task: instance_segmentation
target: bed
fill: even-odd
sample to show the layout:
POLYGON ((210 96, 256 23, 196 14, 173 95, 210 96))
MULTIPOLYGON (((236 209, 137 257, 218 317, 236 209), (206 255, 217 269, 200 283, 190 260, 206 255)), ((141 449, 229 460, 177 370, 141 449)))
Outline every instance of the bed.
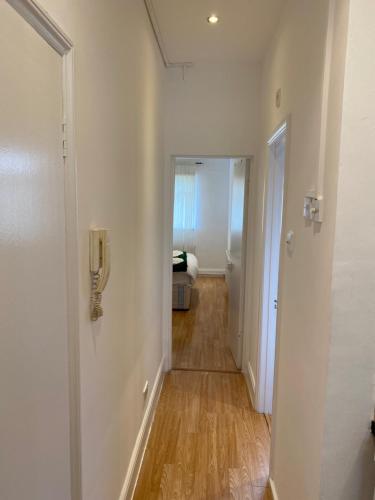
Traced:
MULTIPOLYGON (((174 271, 173 274, 172 306, 174 310, 187 310, 190 308, 192 289, 195 281, 198 275, 198 261, 195 255, 191 253, 186 253, 187 265, 186 271, 174 271)), ((178 252, 174 250, 174 258, 178 252)))

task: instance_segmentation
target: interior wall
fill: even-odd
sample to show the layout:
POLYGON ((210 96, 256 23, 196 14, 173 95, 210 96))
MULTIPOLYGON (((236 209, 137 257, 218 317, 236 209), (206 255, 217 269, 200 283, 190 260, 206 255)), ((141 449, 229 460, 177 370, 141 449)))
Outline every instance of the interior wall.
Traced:
POLYGON ((201 64, 196 64, 191 68, 186 68, 184 77, 181 69, 175 68, 167 70, 166 95, 166 149, 168 155, 195 155, 230 156, 254 154, 257 145, 258 131, 259 87, 259 66, 242 64, 201 64))
MULTIPOLYGON (((289 117, 286 175, 286 199, 284 229, 281 252, 276 371, 276 381, 273 415, 273 441, 271 463, 271 474, 280 500, 299 498, 306 500, 318 500, 320 493, 321 457, 330 326, 332 263, 338 164, 328 164, 324 185, 325 193, 324 223, 320 225, 307 223, 303 216, 303 200, 306 193, 317 188, 318 171, 320 158, 324 63, 329 0, 318 0, 313 3, 289 0, 286 5, 277 31, 262 65, 261 90, 261 121, 260 144, 256 166, 255 194, 257 202, 255 238, 250 243, 254 257, 252 287, 248 307, 251 312, 251 334, 246 346, 245 363, 249 370, 256 391, 259 376, 257 363, 259 336, 259 317, 264 229, 262 216, 264 203, 265 184, 268 170, 267 141, 282 122, 289 117), (293 251, 286 251, 285 235, 291 229, 294 233, 293 251), (281 89, 281 106, 277 108, 275 100, 277 89, 281 89)), ((345 36, 338 38, 338 47, 345 42, 345 36)), ((339 128, 339 119, 334 126, 339 128)))
MULTIPOLYGON (((373 192, 375 181, 374 159, 375 153, 375 110, 374 91, 375 69, 372 55, 375 45, 375 34, 372 21, 375 17, 375 4, 367 0, 350 1, 346 72, 342 75, 344 86, 338 189, 335 242, 333 264, 332 303, 332 319, 325 426, 322 461, 322 479, 321 500, 373 500, 375 485, 374 439, 369 430, 369 424, 374 415, 375 351, 375 337, 374 333, 375 313, 374 293, 375 273, 374 257, 375 253, 375 203, 373 192)), ((341 23, 345 25, 348 12, 348 1, 339 2, 341 23)))
POLYGON ((224 273, 226 265, 226 254, 228 234, 229 190, 229 159, 203 159, 204 165, 197 168, 197 222, 196 251, 199 264, 200 272, 220 272, 224 273))
POLYGON ((117 1, 82 0, 39 0, 41 4, 72 39, 75 49, 75 89, 78 189, 78 211, 80 258, 80 355, 83 500, 118 499, 147 402, 141 393, 147 379, 151 389, 162 358, 161 320, 162 308, 161 284, 163 279, 161 266, 154 264, 162 260, 163 218, 163 89, 164 69, 143 2, 137 0, 117 1), (104 317, 96 323, 89 322, 90 281, 89 275, 88 230, 92 225, 110 229, 111 247, 111 275, 103 297, 104 317))

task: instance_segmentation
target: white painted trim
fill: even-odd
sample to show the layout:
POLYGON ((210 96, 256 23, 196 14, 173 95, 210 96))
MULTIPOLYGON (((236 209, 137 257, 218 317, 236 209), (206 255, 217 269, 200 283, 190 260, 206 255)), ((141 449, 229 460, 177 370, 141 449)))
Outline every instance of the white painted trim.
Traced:
POLYGON ((225 269, 216 269, 200 268, 198 274, 204 276, 202 275, 211 276, 225 276, 226 272, 225 269))
POLYGON ((272 478, 269 478, 269 483, 271 491, 272 497, 273 500, 279 500, 279 497, 277 493, 276 486, 272 478))
POLYGON ((63 94, 64 110, 64 119, 66 124, 67 156, 65 160, 65 202, 66 236, 67 282, 68 295, 67 299, 69 336, 68 340, 69 358, 70 427, 71 453, 71 465, 72 489, 76 493, 72 494, 72 500, 78 500, 82 499, 81 482, 81 429, 80 424, 81 420, 80 413, 80 353, 79 330, 79 271, 78 218, 76 159, 75 147, 74 90, 74 49, 72 49, 63 56, 63 66, 64 88, 63 94))
POLYGON ((287 123, 288 122, 284 121, 281 126, 277 129, 269 139, 267 142, 268 146, 271 146, 277 143, 282 137, 282 136, 286 134, 287 130, 287 123))
POLYGON ((136 440, 130 460, 128 468, 120 495, 119 500, 131 500, 133 497, 135 488, 146 448, 151 429, 156 407, 162 387, 164 378, 164 369, 165 361, 163 357, 160 363, 151 394, 150 395, 138 434, 136 440))
POLYGON ((73 46, 72 42, 42 7, 37 4, 34 0, 7 0, 10 5, 41 35, 43 39, 61 55, 65 54, 71 50, 73 46))
MULTIPOLYGON (((331 79, 331 75, 334 40, 334 28, 336 13, 336 0, 329 0, 327 21, 325 47, 323 79, 321 114, 320 133, 319 156, 319 160, 316 180, 315 193, 316 197, 324 200, 324 182, 326 166, 326 158, 327 152, 326 150, 327 136, 329 103, 331 79)), ((320 220, 316 222, 322 222, 322 215, 320 212, 320 220)))
MULTIPOLYGON (((269 161, 268 168, 266 177, 264 182, 263 197, 263 207, 262 218, 263 222, 262 261, 261 285, 259 291, 260 295, 258 317, 258 326, 259 330, 258 341, 258 359, 256 401, 256 410, 261 413, 270 413, 270 409, 266 407, 267 363, 268 341, 268 321, 264 312, 267 308, 265 300, 265 267, 266 263, 270 258, 270 248, 267 253, 267 243, 268 231, 267 216, 269 208, 269 183, 274 181, 270 176, 269 161)), ((274 145, 280 141, 284 135, 287 141, 289 140, 290 121, 289 117, 282 121, 272 134, 267 142, 268 150, 268 156, 274 145)), ((281 231, 281 238, 284 233, 283 231, 286 199, 286 190, 287 180, 286 176, 287 164, 287 148, 286 146, 284 174, 283 217, 281 231)), ((280 261, 281 263, 282 246, 281 242, 280 253, 280 261)), ((279 280, 279 290, 280 288, 280 278, 279 280)))
POLYGON ((77 202, 77 195, 74 120, 74 53, 73 44, 71 40, 47 13, 44 9, 33 0, 6 0, 62 58, 63 96, 63 112, 67 135, 67 156, 64 161, 66 239, 67 283, 67 305, 69 381, 70 445, 71 500, 78 500, 82 499, 81 476, 81 444, 80 411, 79 321, 79 271, 77 202))
MULTIPOLYGON (((276 437, 278 432, 277 428, 278 424, 278 376, 280 345, 280 336, 279 334, 283 311, 282 305, 283 297, 279 292, 279 303, 281 306, 278 311, 276 330, 276 339, 274 379, 274 387, 273 396, 271 446, 270 457, 270 476, 272 477, 274 466, 275 455, 274 454, 276 437)), ((288 190, 290 170, 289 168, 290 162, 290 156, 292 133, 292 115, 288 114, 285 120, 287 124, 285 151, 284 182, 284 200, 281 235, 284 235, 286 230, 285 223, 285 217, 288 207, 288 190)), ((279 291, 282 289, 282 283, 284 282, 285 268, 285 259, 287 251, 286 245, 282 245, 280 251, 279 284, 279 291)), ((276 487, 274 492, 276 500, 277 498, 276 487)))
POLYGON ((247 365, 247 369, 244 373, 247 384, 247 386, 252 405, 255 410, 256 387, 256 383, 252 368, 250 362, 248 362, 247 365))
POLYGON ((189 154, 172 154, 171 156, 172 160, 177 159, 189 159, 187 160, 196 159, 235 159, 233 160, 240 159, 247 159, 252 161, 253 159, 253 155, 249 153, 250 154, 238 155, 239 154, 227 155, 220 154, 216 155, 214 154, 209 155, 189 154))
POLYGON ((248 371, 250 378, 251 383, 253 392, 255 396, 256 390, 256 382, 255 378, 250 362, 248 362, 248 371))
MULTIPOLYGON (((173 277, 172 269, 170 263, 170 256, 173 250, 173 219, 175 163, 176 158, 211 158, 216 159, 220 158, 233 159, 245 159, 250 162, 250 178, 253 167, 253 155, 238 155, 240 154, 228 155, 216 154, 210 155, 188 154, 174 154, 170 155, 165 166, 164 226, 165 230, 164 234, 165 246, 164 250, 163 283, 163 352, 165 360, 165 371, 172 369, 172 293, 171 295, 173 277)), ((251 268, 252 255, 247 251, 246 256, 245 298, 250 292, 250 282, 248 273, 251 268)), ((242 337, 243 344, 250 329, 250 318, 245 309, 244 326, 244 334, 242 337)), ((247 224, 247 233, 250 226, 247 224)), ((250 204, 246 207, 249 211, 250 204)), ((251 193, 248 192, 248 198, 251 193)), ((244 347, 242 350, 244 356, 244 347)), ((242 366, 244 364, 242 357, 242 366)), ((251 182, 249 178, 247 182, 251 182)))
MULTIPOLYGON (((247 241, 246 250, 246 273, 245 286, 244 309, 243 351, 242 365, 246 374, 246 369, 250 356, 250 338, 253 334, 253 329, 252 325, 253 319, 253 312, 254 293, 252 289, 256 270, 255 267, 255 249, 248 243, 251 239, 247 241)), ((255 234, 257 223, 257 210, 256 199, 257 195, 256 170, 256 162, 251 162, 250 173, 250 177, 248 183, 248 191, 247 198, 248 202, 247 211, 247 236, 255 234)), ((254 409, 256 400, 253 394, 253 403, 254 409)))
POLYGON ((251 403, 252 406, 255 410, 255 394, 252 383, 251 376, 249 369, 249 363, 247 369, 242 371, 243 374, 245 379, 247 388, 251 403))
POLYGON ((243 218, 241 269, 243 276, 240 286, 240 332, 241 338, 240 342, 239 363, 238 368, 242 368, 246 362, 245 357, 247 354, 247 346, 250 328, 250 319, 247 306, 251 292, 250 285, 249 275, 251 268, 252 257, 249 253, 249 236, 251 228, 250 224, 252 219, 249 212, 251 207, 250 198, 250 184, 251 178, 254 178, 253 171, 253 166, 252 158, 246 158, 245 163, 246 170, 245 171, 244 211, 243 218))
POLYGON ((165 202, 164 211, 164 234, 165 248, 163 272, 163 352, 165 359, 165 371, 172 369, 172 301, 173 271, 170 262, 173 249, 173 216, 174 194, 175 162, 175 157, 171 156, 165 166, 165 194, 164 198, 165 202))

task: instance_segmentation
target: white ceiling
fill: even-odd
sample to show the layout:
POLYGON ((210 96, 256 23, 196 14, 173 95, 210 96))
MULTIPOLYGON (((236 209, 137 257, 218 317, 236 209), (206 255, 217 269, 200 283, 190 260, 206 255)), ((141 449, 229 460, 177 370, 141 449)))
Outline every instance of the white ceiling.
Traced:
POLYGON ((164 47, 170 62, 218 62, 222 61, 255 62, 261 58, 276 27, 285 0, 152 0, 153 8, 161 35, 164 47), (212 13, 218 14, 220 21, 216 26, 207 24, 207 17, 212 13))

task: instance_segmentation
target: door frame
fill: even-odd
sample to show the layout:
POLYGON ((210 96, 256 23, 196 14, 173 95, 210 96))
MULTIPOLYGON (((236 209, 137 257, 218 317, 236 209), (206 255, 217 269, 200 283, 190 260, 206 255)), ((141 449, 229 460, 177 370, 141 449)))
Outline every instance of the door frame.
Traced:
MULTIPOLYGON (((250 282, 249 275, 251 268, 251 263, 252 257, 248 251, 247 239, 249 232, 250 221, 253 219, 249 213, 251 205, 249 198, 251 190, 248 187, 253 177, 254 169, 253 163, 254 159, 253 155, 249 154, 241 155, 237 154, 233 155, 213 154, 208 155, 190 154, 171 154, 166 166, 165 177, 164 232, 163 293, 163 351, 165 362, 164 370, 168 371, 172 369, 172 297, 173 275, 171 263, 171 256, 173 252, 173 220, 174 198, 175 162, 177 158, 238 159, 246 159, 248 171, 246 189, 247 195, 245 201, 246 210, 244 222, 244 242, 246 254, 244 265, 245 269, 245 278, 243 286, 243 300, 246 305, 247 299, 250 289, 249 284, 250 282)), ((244 307, 243 318, 243 334, 241 343, 242 347, 242 369, 245 365, 244 360, 246 338, 247 339, 250 326, 250 318, 246 307, 244 307)))
POLYGON ((33 0, 7 0, 8 4, 15 9, 20 16, 61 56, 62 68, 63 107, 62 140, 64 140, 64 188, 65 210, 66 269, 67 289, 68 367, 69 386, 70 450, 71 500, 81 500, 81 441, 80 418, 80 391, 79 340, 79 313, 78 309, 79 295, 78 238, 76 168, 74 121, 74 95, 73 91, 74 71, 74 49, 72 41, 42 7, 33 0))
MULTIPOLYGON (((269 192, 271 182, 274 182, 274 172, 271 172, 270 165, 271 160, 272 148, 279 138, 285 136, 285 153, 284 176, 282 217, 281 230, 280 261, 278 273, 278 288, 280 291, 281 271, 281 257, 283 252, 283 248, 282 244, 285 226, 286 193, 288 156, 290 135, 290 117, 286 117, 276 128, 270 137, 267 142, 267 172, 265 177, 264 192, 264 201, 263 216, 264 224, 262 250, 263 257, 260 290, 259 313, 259 332, 258 357, 256 403, 256 410, 261 413, 266 413, 267 369, 267 361, 269 344, 268 327, 268 323, 264 317, 264 311, 269 309, 270 295, 266 297, 264 272, 267 265, 269 266, 271 259, 271 246, 267 244, 269 226, 268 228, 269 192)), ((280 312, 280 295, 278 292, 278 310, 276 326, 275 357, 274 368, 276 368, 277 360, 277 352, 280 312)), ((275 402, 275 387, 276 377, 274 377, 273 400, 275 402)))
MULTIPOLYGON (((244 279, 242 280, 240 292, 240 307, 239 330, 241 337, 239 344, 239 352, 240 366, 237 365, 237 361, 232 351, 237 368, 242 370, 246 363, 244 359, 245 347, 245 338, 249 338, 244 332, 248 332, 246 320, 247 320, 247 290, 248 292, 247 284, 249 281, 247 277, 247 273, 249 268, 248 259, 248 240, 250 213, 250 191, 251 161, 249 158, 244 157, 240 159, 245 161, 245 181, 244 190, 243 223, 243 229, 241 255, 241 270, 243 271, 244 279)), ((232 257, 229 247, 229 234, 226 254, 228 263, 231 263, 232 257)), ((231 219, 232 201, 232 183, 230 186, 230 206, 229 219, 231 219)), ((226 279, 231 272, 230 270, 226 272, 226 279)), ((232 158, 235 160, 239 158, 232 158)))

